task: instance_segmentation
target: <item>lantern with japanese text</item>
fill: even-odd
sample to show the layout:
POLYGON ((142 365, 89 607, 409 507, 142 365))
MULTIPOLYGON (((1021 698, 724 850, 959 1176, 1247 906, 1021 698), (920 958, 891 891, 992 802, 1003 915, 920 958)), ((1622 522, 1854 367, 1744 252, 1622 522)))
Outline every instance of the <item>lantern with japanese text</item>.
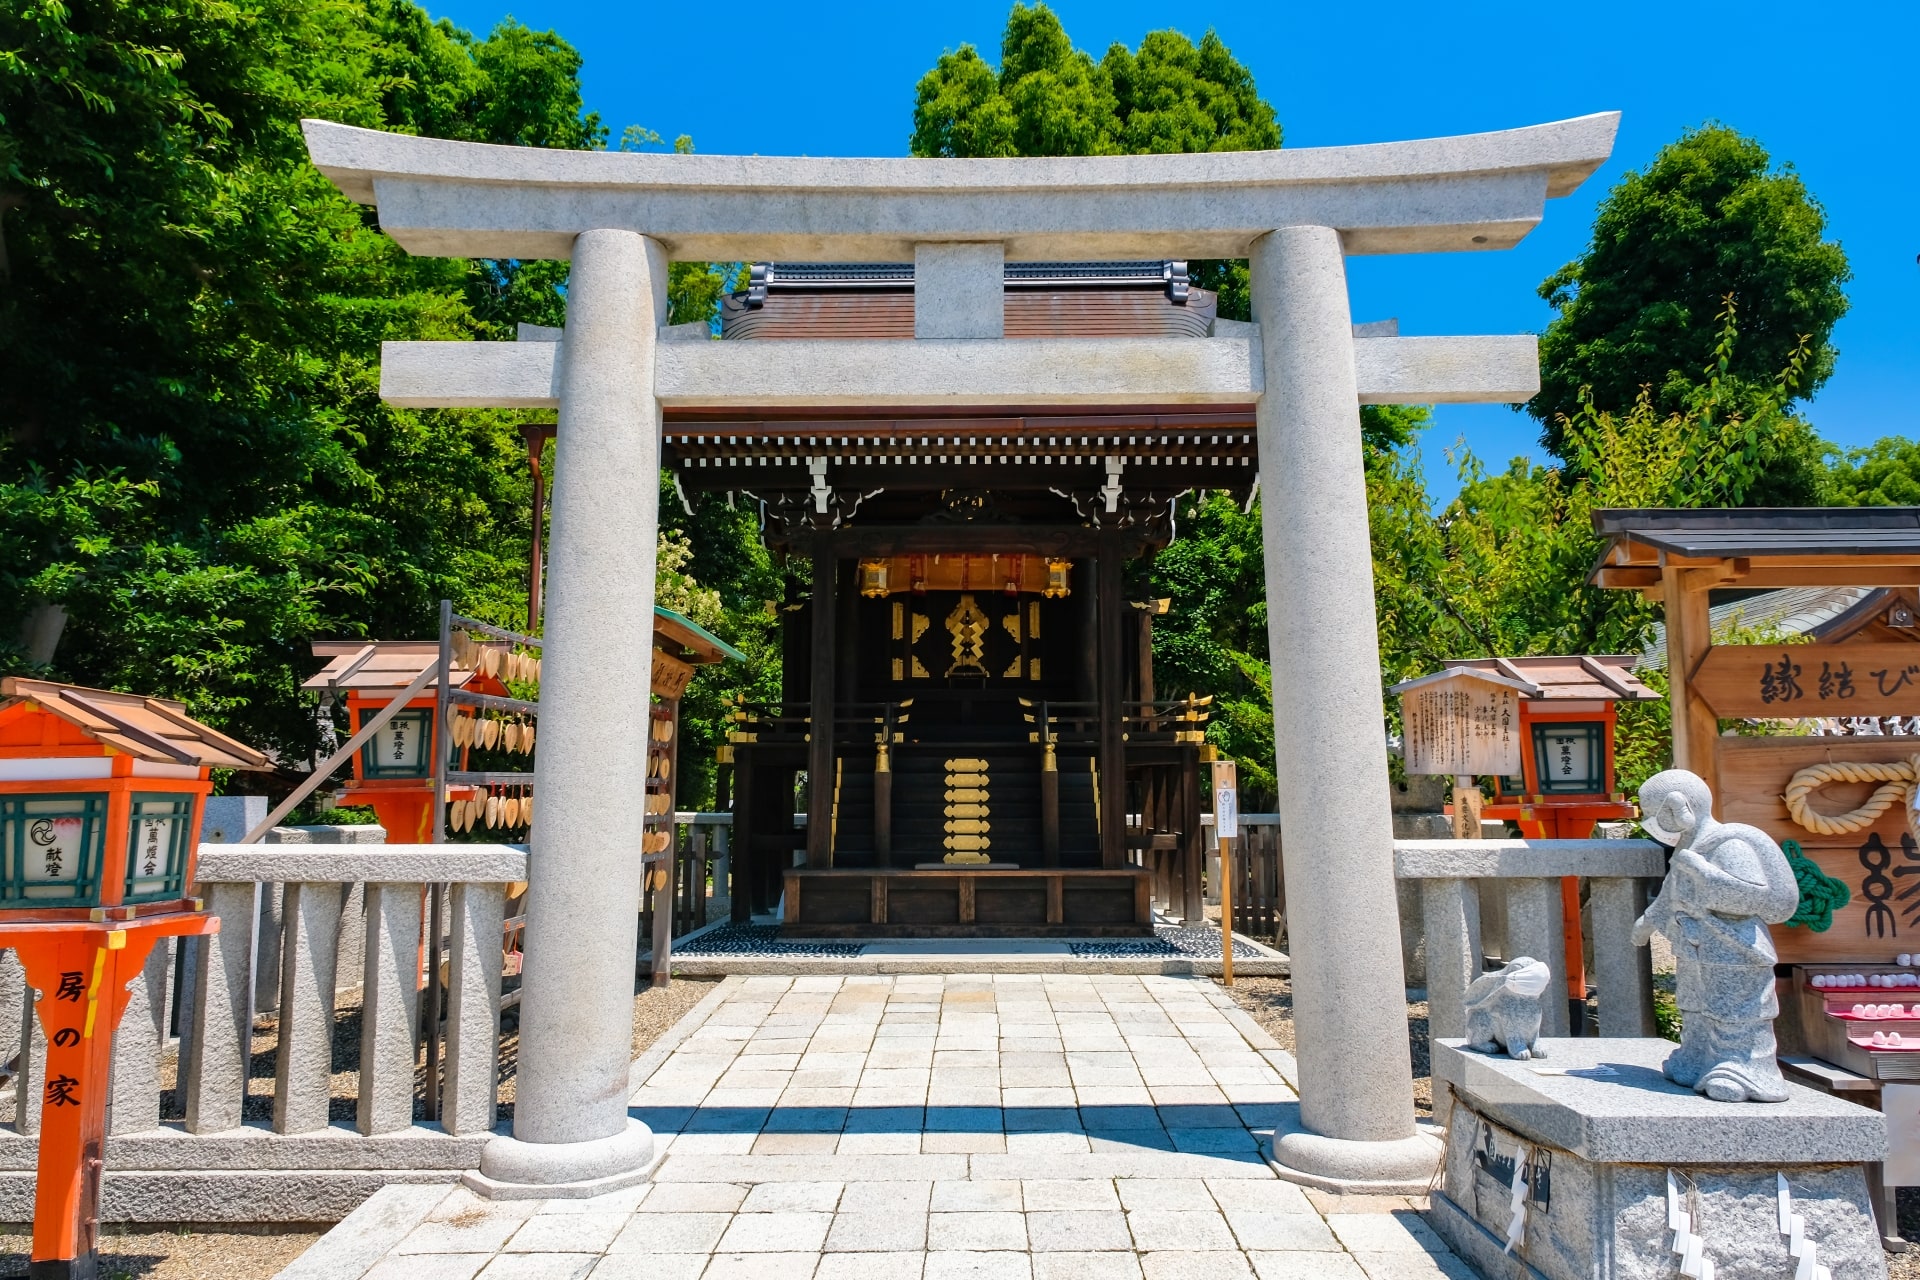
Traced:
MULTIPOLYGON (((352 778, 343 790, 348 803, 370 806, 394 843, 432 843, 435 750, 447 750, 444 726, 437 724, 438 679, 426 684, 369 737, 354 756, 352 778)), ((329 658, 327 666, 301 687, 320 692, 323 698, 345 697, 351 732, 357 733, 405 692, 421 674, 438 662, 439 641, 315 642, 315 656, 329 658)), ((508 690, 498 677, 454 661, 450 687, 466 692, 505 696, 508 690)), ((488 642, 475 647, 506 652, 510 646, 488 642)))
POLYGON ((183 705, 166 700, 13 677, 0 681, 0 914, 37 919, 123 919, 183 908, 192 883, 197 832, 213 769, 265 770, 271 764, 264 755, 186 716, 183 705))
POLYGON ((0 947, 14 951, 24 972, 28 1004, 47 1045, 34 1099, 22 1093, 22 1106, 38 1106, 41 1125, 36 1165, 31 1276, 96 1276, 99 1200, 113 1034, 130 998, 129 985, 162 939, 217 933, 220 924, 192 898, 198 831, 213 769, 259 770, 271 767, 264 755, 188 717, 181 704, 156 698, 12 677, 0 681, 0 947))
MULTIPOLYGON (((1456 837, 1478 838, 1481 819, 1510 820, 1529 838, 1589 837, 1598 821, 1635 818, 1636 808, 1614 789, 1614 734, 1618 701, 1657 701, 1660 695, 1634 677, 1632 655, 1579 655, 1450 660, 1440 672, 1392 687, 1402 695, 1406 768, 1410 774, 1454 774, 1453 817, 1456 837), (1483 801, 1478 777, 1492 778, 1492 801, 1483 801)), ((1561 884, 1566 981, 1573 1028, 1580 1030, 1585 997, 1578 880, 1566 877, 1561 884)))

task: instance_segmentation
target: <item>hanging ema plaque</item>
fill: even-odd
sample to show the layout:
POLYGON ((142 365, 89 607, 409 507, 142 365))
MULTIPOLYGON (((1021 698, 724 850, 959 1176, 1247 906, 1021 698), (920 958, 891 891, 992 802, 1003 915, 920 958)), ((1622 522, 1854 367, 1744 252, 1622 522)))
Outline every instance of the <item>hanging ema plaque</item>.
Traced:
POLYGON ((1515 776, 1521 772, 1521 737, 1519 729, 1519 692, 1515 688, 1468 673, 1452 672, 1401 687, 1406 773, 1414 775, 1488 775, 1515 776))

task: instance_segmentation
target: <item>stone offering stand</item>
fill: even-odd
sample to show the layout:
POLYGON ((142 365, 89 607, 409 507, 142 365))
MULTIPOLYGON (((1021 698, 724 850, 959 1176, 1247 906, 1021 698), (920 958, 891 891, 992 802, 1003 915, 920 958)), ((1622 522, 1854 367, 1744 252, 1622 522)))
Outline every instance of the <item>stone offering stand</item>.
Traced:
POLYGON ((1591 1280, 1688 1274, 1707 1280, 1739 1280, 1828 1274, 1833 1280, 1878 1280, 1888 1274, 1862 1163, 1880 1159, 1886 1150, 1886 1122, 1878 1113, 1800 1086, 1780 1104, 1717 1103, 1664 1079, 1660 1064, 1674 1046, 1662 1040, 1589 1038, 1545 1040, 1546 1058, 1525 1062, 1473 1052, 1457 1039, 1434 1043, 1434 1082, 1450 1091, 1452 1103, 1436 1098, 1448 1132, 1441 1184, 1431 1193, 1428 1219, 1440 1237, 1488 1278, 1591 1280), (1692 1265, 1682 1272, 1688 1237, 1696 1239, 1692 1265))

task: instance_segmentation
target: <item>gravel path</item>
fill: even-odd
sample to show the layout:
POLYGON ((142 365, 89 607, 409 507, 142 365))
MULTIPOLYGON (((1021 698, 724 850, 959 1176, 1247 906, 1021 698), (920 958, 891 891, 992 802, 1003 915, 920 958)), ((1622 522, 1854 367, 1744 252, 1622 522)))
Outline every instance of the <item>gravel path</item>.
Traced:
MULTIPOLYGON (((1295 1044, 1290 979, 1281 977, 1237 977, 1233 988, 1225 988, 1238 1004, 1287 1051, 1294 1052, 1295 1044)), ((1410 1054, 1413 1068, 1416 1113, 1422 1119, 1433 1119, 1431 1076, 1427 1038, 1427 1006, 1425 1001, 1407 1003, 1410 1054)))

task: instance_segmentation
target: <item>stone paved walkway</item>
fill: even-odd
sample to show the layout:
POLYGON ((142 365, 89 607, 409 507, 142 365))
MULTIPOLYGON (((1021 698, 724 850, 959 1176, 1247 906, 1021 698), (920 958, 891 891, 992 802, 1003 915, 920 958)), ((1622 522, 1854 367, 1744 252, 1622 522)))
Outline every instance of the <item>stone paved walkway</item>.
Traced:
POLYGON ((1473 1274, 1429 1232, 1407 1199, 1324 1196, 1275 1179, 1259 1151, 1279 1109, 1292 1103, 1292 1060, 1209 980, 1148 976, 895 976, 731 978, 636 1069, 634 1112, 654 1128, 667 1153, 651 1184, 592 1200, 488 1203, 461 1189, 389 1188, 420 1205, 414 1217, 346 1223, 286 1274, 380 1280, 1230 1280, 1466 1280, 1473 1274), (335 1235, 365 1260, 321 1266, 335 1235))

